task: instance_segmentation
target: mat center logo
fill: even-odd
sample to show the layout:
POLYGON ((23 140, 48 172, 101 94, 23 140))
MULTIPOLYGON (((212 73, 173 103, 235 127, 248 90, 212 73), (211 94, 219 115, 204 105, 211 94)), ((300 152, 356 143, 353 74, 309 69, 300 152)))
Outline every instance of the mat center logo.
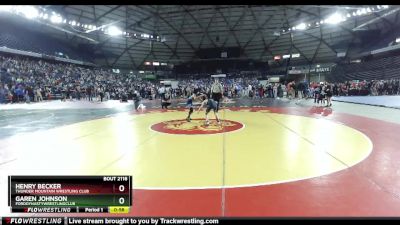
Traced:
POLYGON ((244 127, 243 124, 235 121, 227 120, 222 120, 220 125, 216 120, 210 120, 209 125, 206 125, 204 119, 192 119, 189 123, 184 119, 180 120, 174 120, 166 121, 152 125, 151 128, 152 130, 164 133, 175 134, 195 135, 204 134, 213 134, 230 132, 238 130, 244 127))

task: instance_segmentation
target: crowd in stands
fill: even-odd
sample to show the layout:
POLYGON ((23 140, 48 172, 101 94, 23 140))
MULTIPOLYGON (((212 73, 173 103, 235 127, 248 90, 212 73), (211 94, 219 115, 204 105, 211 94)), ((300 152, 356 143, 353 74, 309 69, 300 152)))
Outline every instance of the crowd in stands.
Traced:
POLYGON ((308 83, 302 82, 290 82, 287 86, 287 94, 288 98, 314 98, 314 103, 324 102, 326 99, 330 104, 330 97, 335 96, 364 96, 369 95, 373 96, 384 95, 400 95, 400 80, 396 80, 383 80, 361 81, 349 81, 341 83, 315 82, 308 83))
MULTIPOLYGON (((212 80, 208 74, 208 78, 190 79, 180 79, 178 88, 163 87, 159 82, 142 80, 130 75, 116 74, 109 71, 97 68, 83 67, 72 64, 57 63, 17 56, 0 56, 0 103, 36 102, 45 100, 60 99, 65 101, 72 99, 93 101, 97 99, 100 101, 112 99, 119 100, 128 98, 131 99, 135 90, 141 98, 151 99, 160 98, 162 92, 169 92, 173 98, 189 96, 192 92, 198 92, 209 93, 212 80)), ((254 95, 256 89, 259 82, 255 77, 240 76, 231 78, 221 78, 225 95, 235 97, 246 95, 254 95)))
POLYGON ((144 94, 150 92, 150 88, 155 85, 151 82, 135 80, 133 76, 116 74, 102 69, 76 66, 72 64, 54 63, 40 60, 10 56, 0 56, 0 102, 29 102, 34 101, 49 100, 57 98, 62 100, 73 99, 86 99, 93 102, 93 98, 101 97, 101 99, 120 99, 135 89, 139 90, 144 94))
POLYGON ((335 83, 333 86, 333 94, 336 96, 346 96, 351 95, 349 96, 359 95, 363 96, 368 95, 376 96, 381 95, 400 95, 400 80, 393 79, 391 80, 378 80, 364 81, 349 81, 342 83, 335 83))
MULTIPOLYGON (((116 100, 131 99, 135 92, 142 98, 151 99, 159 98, 163 94, 168 92, 172 98, 186 97, 198 92, 209 93, 213 80, 209 75, 193 78, 179 78, 177 89, 165 86, 156 81, 151 81, 139 79, 132 75, 116 74, 110 71, 98 68, 84 67, 71 64, 57 63, 34 59, 8 55, 0 57, 0 103, 37 102, 54 99, 69 100, 78 100, 85 99, 89 101, 102 101, 112 99, 116 100)), ((254 76, 249 76, 238 74, 219 79, 223 87, 225 96, 229 97, 272 98, 286 97, 293 98, 314 97, 314 93, 317 88, 323 90, 320 83, 292 82, 285 85, 278 83, 262 83, 254 76)), ((359 95, 395 95, 400 94, 399 84, 400 80, 375 80, 370 81, 351 81, 340 83, 326 84, 322 85, 331 88, 333 96, 359 95)))

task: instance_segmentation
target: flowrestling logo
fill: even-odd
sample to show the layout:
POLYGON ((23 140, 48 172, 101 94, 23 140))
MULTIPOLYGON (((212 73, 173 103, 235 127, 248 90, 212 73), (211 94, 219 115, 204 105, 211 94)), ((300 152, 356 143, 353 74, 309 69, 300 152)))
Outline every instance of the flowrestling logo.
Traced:
POLYGON ((195 135, 208 134, 213 134, 229 132, 235 131, 240 129, 244 127, 242 123, 234 121, 228 120, 222 120, 219 125, 216 120, 210 120, 210 122, 207 126, 204 119, 193 119, 189 122, 183 119, 179 120, 174 120, 166 121, 152 125, 151 129, 162 133, 175 134, 195 135))

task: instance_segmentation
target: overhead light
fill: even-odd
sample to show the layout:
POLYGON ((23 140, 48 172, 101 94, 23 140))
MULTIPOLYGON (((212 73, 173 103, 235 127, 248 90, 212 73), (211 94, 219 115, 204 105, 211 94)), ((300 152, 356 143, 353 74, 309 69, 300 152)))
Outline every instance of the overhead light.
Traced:
POLYGON ((352 15, 355 16, 357 15, 356 12, 353 12, 352 15))
POLYGON ((371 12, 371 8, 368 7, 366 10, 367 12, 371 12))
POLYGON ((311 24, 308 24, 309 27, 311 27, 311 24))
POLYGON ((92 29, 94 27, 92 25, 88 25, 88 29, 92 29))
POLYGON ((379 5, 376 6, 378 7, 376 8, 381 9, 381 6, 379 5))
POLYGON ((80 26, 81 24, 79 22, 75 25, 80 26))
POLYGON ((151 65, 151 62, 145 62, 145 65, 151 65))
POLYGON ((161 64, 158 62, 153 62, 153 66, 159 66, 161 64))
POLYGON ((396 38, 395 42, 398 43, 400 42, 400 38, 396 38))
POLYGON ((361 11, 361 13, 362 15, 367 13, 366 7, 365 9, 364 7, 361 11))
POLYGON ((344 20, 341 14, 337 13, 334 13, 325 20, 327 22, 325 23, 332 24, 337 24, 343 21, 344 20))
POLYGON ((17 6, 16 9, 17 13, 23 14, 26 18, 31 19, 33 19, 39 16, 39 12, 38 11, 35 7, 31 6, 17 6))
POLYGON ((122 31, 117 27, 113 26, 111 26, 107 29, 107 33, 112 36, 115 36, 122 35, 122 31))
POLYGON ((8 12, 12 10, 13 8, 13 6, 9 5, 0 5, 0 11, 8 11, 8 12))
POLYGON ((304 23, 302 23, 298 25, 294 28, 301 30, 305 30, 306 28, 306 24, 304 23))
POLYGON ((319 22, 316 22, 316 25, 319 25, 319 22))
POLYGON ((349 19, 351 16, 351 14, 348 13, 347 16, 349 19))
POLYGON ((389 8, 389 6, 387 5, 383 5, 381 6, 385 9, 389 8))
POLYGON ((291 31, 291 28, 288 28, 288 31, 291 31))
POLYGON ((140 74, 143 74, 145 72, 143 71, 139 71, 140 74))
POLYGON ((51 16, 50 21, 53 23, 61 23, 62 21, 62 17, 58 15, 55 14, 51 16))
POLYGON ((87 24, 86 24, 82 26, 85 28, 88 28, 87 24))
POLYGON ((356 14, 359 15, 361 15, 361 10, 357 10, 356 14))
POLYGON ((76 21, 72 21, 71 24, 73 26, 77 25, 76 24, 76 21))
POLYGON ((282 58, 285 59, 290 58, 290 57, 289 53, 288 55, 283 55, 282 58))
POLYGON ((67 23, 67 21, 68 20, 64 19, 63 23, 67 23))
POLYGON ((47 19, 48 18, 48 14, 44 14, 43 17, 43 19, 47 19))
POLYGON ((299 58, 300 57, 300 53, 295 53, 297 54, 292 54, 292 58, 299 58))
POLYGON ((318 68, 321 66, 319 64, 315 66, 318 68))

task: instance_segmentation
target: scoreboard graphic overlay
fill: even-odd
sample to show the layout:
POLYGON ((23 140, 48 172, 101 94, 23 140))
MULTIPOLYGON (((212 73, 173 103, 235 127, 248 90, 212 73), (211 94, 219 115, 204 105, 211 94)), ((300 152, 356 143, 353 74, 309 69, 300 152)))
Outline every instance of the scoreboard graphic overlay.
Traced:
MULTIPOLYGON (((37 214, 44 213, 86 213, 128 213, 132 205, 132 176, 23 176, 8 176, 8 205, 11 209, 11 213, 33 213, 37 214)), ((21 216, 13 217, 0 217, 0 225, 10 225, 14 224, 23 225, 73 225, 77 224, 110 225, 173 224, 220 224, 219 219, 213 218, 156 218, 114 217, 62 217, 58 216, 50 217, 28 217, 21 216)))
POLYGON ((131 193, 132 181, 132 176, 34 176, 8 176, 8 194, 8 203, 12 213, 128 213, 132 204, 132 197, 131 193))

